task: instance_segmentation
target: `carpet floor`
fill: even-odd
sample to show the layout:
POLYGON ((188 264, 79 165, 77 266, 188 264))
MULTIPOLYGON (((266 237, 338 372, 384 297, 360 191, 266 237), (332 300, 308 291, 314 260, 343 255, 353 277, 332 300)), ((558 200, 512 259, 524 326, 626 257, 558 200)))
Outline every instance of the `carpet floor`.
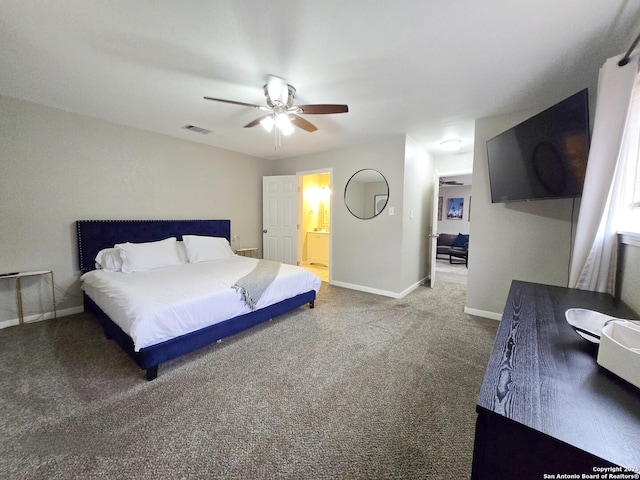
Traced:
POLYGON ((314 309, 303 307, 213 345, 161 365, 157 380, 145 382, 144 373, 112 342, 106 339, 91 314, 81 314, 0 330, 0 436, 0 479, 128 478, 305 479, 461 479, 470 477, 475 421, 475 403, 498 323, 463 313, 466 292, 464 284, 441 281, 433 288, 421 287, 399 300, 323 284, 314 309))

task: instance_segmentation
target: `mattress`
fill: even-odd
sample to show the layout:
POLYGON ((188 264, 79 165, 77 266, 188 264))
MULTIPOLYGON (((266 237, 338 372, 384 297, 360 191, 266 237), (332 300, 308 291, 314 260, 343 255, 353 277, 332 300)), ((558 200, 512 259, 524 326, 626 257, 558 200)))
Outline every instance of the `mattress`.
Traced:
MULTIPOLYGON (((191 263, 127 274, 100 270, 93 270, 80 276, 82 290, 133 340, 135 351, 252 311, 242 299, 242 294, 231 286, 255 268, 258 259, 239 256, 234 256, 209 262, 191 263)), ((282 264, 275 280, 267 287, 256 306, 260 309, 296 295, 313 290, 319 292, 321 281, 319 277, 300 267, 282 264)))

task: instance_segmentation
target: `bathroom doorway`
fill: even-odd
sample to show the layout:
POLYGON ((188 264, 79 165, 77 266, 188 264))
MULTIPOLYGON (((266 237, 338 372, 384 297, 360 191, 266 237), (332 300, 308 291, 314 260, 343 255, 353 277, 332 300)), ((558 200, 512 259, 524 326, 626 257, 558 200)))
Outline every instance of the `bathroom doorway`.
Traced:
POLYGON ((300 265, 316 274, 325 282, 329 282, 330 278, 332 224, 331 219, 332 195, 332 172, 328 169, 308 172, 298 173, 300 194, 299 203, 299 223, 298 256, 300 265))

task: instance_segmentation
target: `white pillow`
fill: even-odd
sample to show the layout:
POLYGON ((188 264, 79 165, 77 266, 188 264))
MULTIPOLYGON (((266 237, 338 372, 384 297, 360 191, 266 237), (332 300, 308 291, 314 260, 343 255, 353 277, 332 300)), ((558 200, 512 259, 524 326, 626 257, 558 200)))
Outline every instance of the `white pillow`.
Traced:
POLYGON ((186 249, 188 259, 190 263, 195 263, 216 260, 233 256, 234 254, 227 239, 222 237, 198 236, 194 235, 183 235, 183 239, 186 249))
POLYGON ((119 251, 122 261, 122 273, 129 273, 148 270, 165 267, 182 264, 178 254, 175 236, 160 241, 140 243, 130 243, 116 244, 115 246, 119 251))
POLYGON ((106 271, 112 271, 117 272, 121 271, 122 267, 122 260, 120 255, 120 251, 116 248, 107 248, 99 251, 95 259, 95 269, 102 269, 106 271))
POLYGON ((177 246, 178 256, 180 259, 181 263, 188 263, 188 260, 185 245, 183 241, 177 241, 176 244, 177 246))

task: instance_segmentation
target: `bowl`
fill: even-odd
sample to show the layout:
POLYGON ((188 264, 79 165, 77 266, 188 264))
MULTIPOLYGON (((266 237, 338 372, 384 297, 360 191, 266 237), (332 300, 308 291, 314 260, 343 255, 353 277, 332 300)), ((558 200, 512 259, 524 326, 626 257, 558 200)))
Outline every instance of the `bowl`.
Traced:
POLYGON ((602 330, 601 335, 601 340, 598 352, 597 363, 603 367, 637 387, 640 387, 640 325, 631 321, 617 320, 607 324, 602 330))
POLYGON ((578 334, 587 341, 598 344, 600 343, 601 333, 603 328, 607 322, 616 318, 596 311, 580 308, 572 308, 565 311, 565 316, 567 321, 578 334))

